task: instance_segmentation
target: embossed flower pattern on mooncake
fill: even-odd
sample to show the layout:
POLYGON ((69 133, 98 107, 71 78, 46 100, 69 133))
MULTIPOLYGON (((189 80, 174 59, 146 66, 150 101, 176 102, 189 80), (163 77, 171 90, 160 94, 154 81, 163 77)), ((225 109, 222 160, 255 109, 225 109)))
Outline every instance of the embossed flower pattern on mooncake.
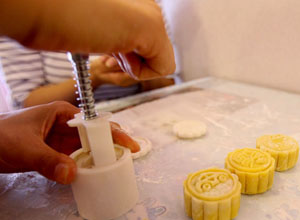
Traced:
POLYGON ((242 185, 242 194, 253 194, 262 193, 266 191, 272 187, 274 177, 275 165, 275 160, 267 153, 261 150, 257 149, 247 148, 238 149, 228 154, 228 155, 225 161, 225 168, 229 169, 231 173, 235 173, 238 177, 242 185))
POLYGON ((195 173, 190 174, 184 183, 184 194, 185 208, 186 214, 194 220, 229 220, 234 218, 237 216, 240 205, 241 185, 238 178, 235 174, 231 174, 228 170, 216 168, 208 168, 210 169, 201 170, 195 173))
POLYGON ((284 171, 290 169, 295 166, 297 162, 299 153, 299 145, 297 141, 293 138, 285 135, 278 134, 276 135, 265 135, 258 138, 256 142, 256 148, 257 148, 269 153, 275 160, 276 171, 284 171))

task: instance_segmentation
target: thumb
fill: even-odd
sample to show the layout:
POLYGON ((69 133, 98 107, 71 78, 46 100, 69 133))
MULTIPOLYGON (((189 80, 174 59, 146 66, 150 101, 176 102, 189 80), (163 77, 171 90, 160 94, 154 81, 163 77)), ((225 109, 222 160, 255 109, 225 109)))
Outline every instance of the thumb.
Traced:
POLYGON ((112 134, 113 140, 114 143, 130 149, 132 153, 138 152, 140 149, 140 147, 138 143, 134 140, 123 130, 121 128, 117 123, 111 122, 110 122, 112 134))
POLYGON ((42 175, 52 180, 62 184, 70 184, 75 178, 77 169, 75 161, 68 156, 62 153, 57 152, 44 143, 41 144, 45 146, 37 148, 32 152, 30 157, 32 162, 31 166, 33 171, 34 170, 38 172, 42 175))

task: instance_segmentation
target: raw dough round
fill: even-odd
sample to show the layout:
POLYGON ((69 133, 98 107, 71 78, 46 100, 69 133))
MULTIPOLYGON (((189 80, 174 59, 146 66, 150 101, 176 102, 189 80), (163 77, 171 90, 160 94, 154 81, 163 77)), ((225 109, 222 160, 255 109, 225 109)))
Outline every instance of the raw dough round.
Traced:
MULTIPOLYGON (((139 151, 135 153, 131 153, 132 159, 137 159, 141 157, 146 155, 152 148, 152 144, 150 140, 146 138, 138 137, 132 137, 140 146, 140 151, 139 151)), ((115 146, 121 147, 123 147, 117 144, 115 144, 115 146)))
POLYGON ((195 120, 183 120, 185 121, 181 121, 173 125, 173 133, 179 138, 187 139, 198 138, 202 136, 206 133, 207 129, 205 124, 203 122, 195 120))

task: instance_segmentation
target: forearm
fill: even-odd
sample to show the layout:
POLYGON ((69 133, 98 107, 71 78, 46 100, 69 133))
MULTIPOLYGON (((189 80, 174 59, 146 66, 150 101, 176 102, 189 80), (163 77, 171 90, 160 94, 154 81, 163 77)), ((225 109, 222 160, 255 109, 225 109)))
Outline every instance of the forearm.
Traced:
MULTIPOLYGON (((77 88, 75 87, 76 81, 72 80, 74 79, 70 79, 57 84, 51 84, 40 87, 30 92, 30 93, 24 101, 22 106, 27 107, 34 106, 36 105, 49 103, 55 101, 66 101, 73 104, 77 104, 77 100, 75 99, 79 96, 77 95, 76 94, 77 88)), ((93 76, 89 77, 92 81, 92 86, 94 90, 96 88, 102 83, 93 76)))
POLYGON ((55 84, 51 84, 40 87, 30 92, 26 99, 24 100, 23 105, 25 107, 35 106, 36 105, 49 103, 55 101, 65 101, 69 102, 73 104, 76 104, 76 96, 75 92, 76 90, 75 86, 75 82, 72 78, 61 83, 55 84))
POLYGON ((137 47, 137 41, 141 31, 147 31, 141 19, 145 21, 146 17, 136 12, 136 8, 139 4, 132 2, 132 6, 128 7, 126 1, 116 0, 100 0, 96 1, 90 0, 67 0, 63 1, 57 0, 0 0, 0 34, 8 36, 17 40, 26 46, 36 49, 60 50, 64 50, 92 52, 103 52, 130 51, 137 47), (124 40, 131 43, 124 45, 124 40), (114 39, 111 39, 112 35, 114 39))
POLYGON ((159 6, 152 0, 82 0, 0 0, 0 35, 6 35, 15 39, 30 48, 57 51, 65 51, 91 53, 113 53, 121 65, 123 70, 135 78, 144 79, 150 79, 170 74, 175 70, 174 56, 172 46, 167 36, 159 6))

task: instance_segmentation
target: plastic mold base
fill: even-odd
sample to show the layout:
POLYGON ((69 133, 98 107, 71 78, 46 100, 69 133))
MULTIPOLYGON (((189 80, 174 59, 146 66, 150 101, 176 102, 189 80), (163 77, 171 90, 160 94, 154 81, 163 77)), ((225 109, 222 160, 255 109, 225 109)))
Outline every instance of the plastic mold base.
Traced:
POLYGON ((76 180, 72 184, 72 189, 79 213, 82 217, 91 220, 106 220, 118 217, 125 213, 135 206, 138 200, 138 193, 132 160, 130 151, 128 149, 117 147, 116 155, 117 160, 114 164, 101 167, 94 167, 92 158, 89 153, 85 152, 81 149, 79 149, 70 156, 77 162, 78 167, 76 180))
POLYGON ((90 120, 84 120, 81 113, 75 115, 74 119, 68 121, 69 126, 73 127, 77 127, 79 132, 82 148, 74 152, 71 156, 76 162, 78 167, 76 179, 72 184, 72 189, 79 213, 82 217, 91 220, 109 220, 120 216, 134 207, 138 200, 138 192, 132 159, 130 149, 120 148, 115 149, 112 138, 110 125, 108 119, 111 114, 107 113, 99 113, 97 118, 90 120))
POLYGON ((184 194, 185 208, 186 214, 194 220, 229 220, 234 218, 237 216, 240 205, 241 189, 241 184, 238 180, 238 178, 235 174, 231 174, 228 170, 216 168, 209 168, 211 169, 201 170, 188 176, 184 183, 184 194))

